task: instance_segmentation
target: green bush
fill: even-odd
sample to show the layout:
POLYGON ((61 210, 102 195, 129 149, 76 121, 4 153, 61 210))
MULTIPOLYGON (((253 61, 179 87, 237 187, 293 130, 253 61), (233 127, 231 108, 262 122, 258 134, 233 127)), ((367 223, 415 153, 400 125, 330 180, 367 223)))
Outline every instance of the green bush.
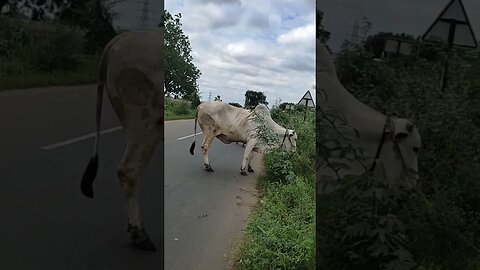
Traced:
MULTIPOLYGON (((399 233, 403 235, 403 241, 392 244, 388 251, 401 250, 403 255, 411 254, 415 263, 403 269, 478 269, 480 262, 480 190, 480 138, 479 111, 478 107, 480 82, 480 62, 478 57, 457 52, 450 56, 449 81, 444 93, 439 90, 441 62, 422 59, 415 56, 394 58, 385 63, 374 62, 369 54, 360 46, 344 50, 336 56, 336 62, 340 79, 356 97, 368 105, 386 114, 412 119, 419 129, 422 139, 422 147, 419 157, 419 166, 420 176, 418 189, 414 193, 395 189, 386 189, 389 196, 377 199, 377 205, 390 205, 386 212, 376 213, 369 222, 376 222, 381 215, 392 215, 403 230, 391 231, 388 236, 393 237, 399 233), (391 192, 397 195, 392 198, 391 192)), ((337 269, 363 269, 360 258, 366 259, 362 265, 366 267, 374 264, 371 269, 386 269, 385 260, 396 260, 383 253, 381 257, 365 253, 379 246, 370 233, 365 232, 354 239, 348 238, 347 226, 360 226, 362 221, 347 209, 357 206, 363 215, 373 215, 364 203, 373 200, 376 194, 370 193, 369 197, 347 201, 345 193, 339 191, 330 195, 320 197, 318 205, 324 207, 320 224, 322 243, 319 253, 323 254, 321 267, 336 265, 337 269), (356 250, 357 246, 347 246, 353 240, 361 242, 360 255, 356 250), (344 256, 350 251, 361 257, 352 257, 344 256)), ((359 193, 362 193, 377 187, 372 183, 359 193)), ((446 55, 442 51, 437 58, 445 59, 446 55)), ((354 183, 347 183, 346 187, 355 187, 354 183)))
POLYGON ((191 109, 190 102, 181 100, 177 102, 176 102, 173 110, 176 114, 183 115, 185 115, 191 112, 191 109))
POLYGON ((37 22, 19 19, 0 18, 0 88, 5 89, 41 86, 93 83, 97 78, 96 72, 99 55, 83 55, 83 49, 84 40, 82 32, 75 28, 68 27, 57 23, 47 22, 37 22))
POLYGON ((264 155, 264 174, 259 180, 259 185, 262 191, 259 204, 248 223, 246 233, 246 239, 241 251, 239 264, 241 269, 315 269, 315 171, 314 167, 315 157, 315 138, 314 113, 310 112, 307 116, 306 121, 303 121, 304 113, 295 111, 285 112, 278 110, 271 110, 272 119, 281 125, 290 129, 295 129, 298 134, 297 147, 297 153, 288 153, 280 149, 274 149, 264 155))
POLYGON ((164 101, 165 114, 166 120, 189 119, 193 119, 195 116, 196 108, 192 110, 191 102, 189 101, 184 100, 180 99, 174 99, 167 97, 166 97, 164 101))
POLYGON ((275 149, 269 153, 264 156, 265 180, 271 183, 277 182, 282 183, 287 183, 295 181, 295 174, 293 171, 293 165, 291 159, 291 155, 283 150, 279 149, 275 149))
POLYGON ((2 19, 0 22, 0 40, 3 40, 4 45, 2 47, 1 54, 5 60, 9 59, 15 63, 20 63, 29 68, 39 72, 58 70, 68 71, 77 68, 79 64, 79 56, 82 52, 84 40, 79 30, 54 23, 43 23, 26 21, 15 19, 2 19))

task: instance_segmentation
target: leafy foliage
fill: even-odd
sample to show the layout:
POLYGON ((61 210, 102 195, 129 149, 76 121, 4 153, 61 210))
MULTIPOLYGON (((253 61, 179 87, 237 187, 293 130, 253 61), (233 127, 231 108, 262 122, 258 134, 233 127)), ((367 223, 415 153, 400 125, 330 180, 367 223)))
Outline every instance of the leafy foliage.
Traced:
POLYGON ((266 97, 263 92, 250 90, 247 90, 245 94, 245 106, 243 106, 247 109, 251 109, 255 108, 258 104, 263 104, 268 105, 268 102, 266 101, 266 97))
POLYGON ((251 217, 247 226, 246 241, 242 249, 241 259, 239 263, 241 269, 315 269, 315 244, 314 240, 315 216, 315 173, 314 169, 315 155, 315 148, 314 136, 315 130, 313 111, 308 114, 307 121, 303 121, 303 113, 294 111, 284 112, 279 109, 272 109, 271 114, 273 119, 282 126, 295 129, 298 134, 297 147, 297 153, 287 153, 280 149, 273 150, 264 155, 264 176, 260 178, 259 182, 262 192, 258 207, 251 217))
POLYGON ((76 69, 80 62, 83 42, 82 33, 77 29, 57 24, 35 23, 24 20, 12 19, 5 18, 0 20, 0 58, 5 66, 1 69, 0 73, 11 76, 19 74, 63 70, 72 70, 76 69))
POLYGON ((196 104, 200 104, 199 91, 197 81, 200 77, 201 73, 199 69, 193 64, 192 49, 188 38, 182 30, 181 15, 180 13, 173 16, 166 10, 164 15, 165 35, 165 48, 166 64, 165 85, 165 95, 168 96, 181 97, 191 101, 196 104))
POLYGON ((192 107, 189 101, 180 99, 165 98, 164 102, 166 103, 164 105, 165 109, 165 116, 166 120, 185 119, 193 119, 195 116, 195 111, 192 107))
POLYGON ((113 6, 123 0, 92 0, 82 1, 60 0, 37 0, 11 1, 5 0, 0 3, 0 11, 2 6, 9 6, 9 16, 20 16, 19 11, 23 11, 22 15, 26 17, 27 11, 30 11, 29 19, 33 21, 47 21, 54 20, 62 24, 81 29, 84 33, 85 42, 84 47, 85 52, 89 54, 100 53, 108 42, 117 34, 112 25, 112 20, 116 14, 113 11, 113 6))
POLYGON ((478 162, 480 157, 479 94, 480 59, 475 54, 465 54, 459 51, 446 52, 441 48, 426 46, 420 50, 435 52, 435 57, 422 58, 423 53, 407 57, 393 58, 381 63, 372 61, 373 54, 365 49, 364 43, 357 46, 346 47, 335 57, 339 77, 343 84, 361 101, 383 113, 412 119, 420 131, 423 146, 419 158, 420 184, 416 190, 405 191, 401 186, 390 186, 377 182, 369 175, 343 181, 343 188, 319 198, 319 225, 320 267, 327 265, 329 269, 419 269, 478 269, 480 262, 480 178, 480 166, 478 162), (450 59, 449 83, 445 92, 438 91, 442 60, 450 59))
POLYGON ((253 109, 247 118, 247 119, 251 119, 256 125, 255 129, 256 133, 256 137, 265 149, 270 149, 274 146, 279 144, 278 137, 277 139, 277 134, 275 134, 273 130, 268 127, 266 119, 265 119, 263 114, 260 113, 253 109))
POLYGON ((320 41, 320 42, 325 43, 328 41, 331 35, 331 33, 325 29, 325 28, 322 23, 324 14, 323 12, 317 9, 316 14, 317 31, 316 34, 320 41))

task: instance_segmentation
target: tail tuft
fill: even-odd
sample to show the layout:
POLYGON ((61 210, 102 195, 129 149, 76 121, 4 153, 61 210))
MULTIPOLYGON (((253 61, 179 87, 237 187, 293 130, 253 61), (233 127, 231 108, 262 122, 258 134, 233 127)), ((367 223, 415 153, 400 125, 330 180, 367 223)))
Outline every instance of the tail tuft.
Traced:
POLYGON ((191 146, 190 149, 190 154, 193 155, 194 155, 195 141, 194 141, 191 146))
POLYGON ((81 191, 83 195, 89 198, 93 198, 94 194, 93 193, 93 183, 97 174, 98 166, 98 155, 95 155, 95 156, 91 158, 87 166, 82 178, 81 183, 81 191))

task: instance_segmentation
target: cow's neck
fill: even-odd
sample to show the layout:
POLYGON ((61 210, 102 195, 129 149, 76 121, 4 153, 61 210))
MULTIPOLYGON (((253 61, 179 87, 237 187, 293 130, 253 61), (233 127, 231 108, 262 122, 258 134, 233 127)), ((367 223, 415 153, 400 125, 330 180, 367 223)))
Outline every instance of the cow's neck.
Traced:
POLYGON ((346 90, 340 82, 336 73, 335 67, 331 56, 324 46, 317 44, 317 77, 316 81, 317 87, 322 88, 327 96, 327 103, 330 109, 338 114, 346 117, 349 125, 359 131, 361 138, 366 139, 367 143, 366 147, 371 149, 367 149, 370 153, 376 146, 376 139, 381 137, 384 124, 386 120, 386 116, 374 110, 354 97, 350 92, 346 90))

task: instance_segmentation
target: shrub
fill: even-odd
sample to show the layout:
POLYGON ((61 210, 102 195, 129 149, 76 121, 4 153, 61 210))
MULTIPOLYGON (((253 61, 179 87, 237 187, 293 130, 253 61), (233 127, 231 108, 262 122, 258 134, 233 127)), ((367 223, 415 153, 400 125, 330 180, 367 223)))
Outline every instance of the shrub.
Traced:
POLYGON ((297 147, 297 153, 288 153, 281 149, 272 150, 264 155, 264 175, 258 180, 262 191, 261 197, 257 208, 250 218, 247 226, 245 242, 241 250, 241 259, 239 263, 241 269, 315 269, 315 190, 314 163, 315 159, 314 142, 314 116, 312 111, 303 122, 303 113, 292 111, 285 114, 279 110, 272 110, 271 114, 273 119, 282 126, 296 130, 298 134, 297 147), (311 168, 305 168, 311 164, 311 168), (297 164, 301 162, 305 164, 297 164))
MULTIPOLYGON (((390 187, 386 189, 371 181, 357 193, 370 195, 364 198, 356 197, 350 202, 346 193, 341 191, 319 198, 319 205, 324 210, 319 225, 322 238, 319 253, 323 254, 321 267, 336 265, 337 269, 359 269, 363 266, 372 269, 388 269, 385 260, 395 260, 388 251, 402 250, 401 254, 405 259, 404 269, 412 269, 415 265, 420 269, 478 269, 480 262, 479 238, 480 234, 480 150, 480 128, 478 115, 480 61, 477 57, 456 52, 450 55, 449 81, 444 93, 438 89, 442 62, 433 59, 427 60, 414 57, 401 57, 382 63, 372 61, 371 56, 360 46, 342 50, 337 56, 336 62, 340 79, 356 97, 370 106, 386 114, 412 119, 420 130, 423 145, 419 155, 420 185, 414 193, 390 187), (368 253, 376 246, 381 247, 380 243, 372 236, 373 226, 383 214, 393 217, 399 229, 385 234, 385 238, 402 236, 400 242, 392 242, 387 253, 368 253), (363 221, 358 218, 360 214, 370 216, 367 229, 353 239, 347 228, 361 228, 363 221), (387 206, 385 213, 379 208, 372 216, 372 209, 368 207, 374 198, 378 208, 387 206), (379 187, 385 196, 375 198, 379 187), (356 241, 359 245, 348 246, 356 241), (359 212, 350 212, 356 207, 359 212), (413 265, 408 254, 412 255, 413 265), (338 239, 344 240, 338 245, 338 239), (341 254, 354 255, 349 257, 341 254)), ((345 183, 346 188, 358 187, 354 181, 345 183)), ((447 58, 444 52, 437 52, 437 59, 447 58)))
POLYGON ((79 56, 82 52, 83 41, 82 34, 79 30, 61 25, 56 23, 38 22, 34 22, 17 19, 0 19, 0 57, 3 58, 3 62, 11 62, 5 65, 6 69, 1 73, 12 75, 38 72, 67 71, 73 70, 77 68, 79 64, 79 56))

